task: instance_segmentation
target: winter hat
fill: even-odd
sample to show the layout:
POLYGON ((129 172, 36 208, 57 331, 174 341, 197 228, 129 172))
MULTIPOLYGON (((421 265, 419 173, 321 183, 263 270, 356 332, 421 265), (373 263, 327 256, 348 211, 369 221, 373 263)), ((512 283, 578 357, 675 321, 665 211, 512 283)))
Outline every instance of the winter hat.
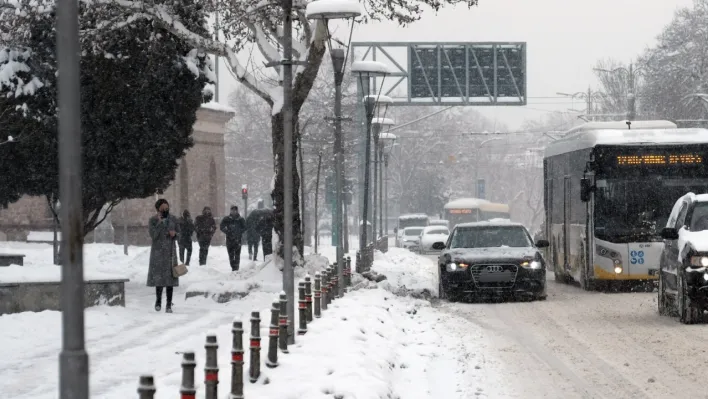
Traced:
POLYGON ((168 201, 162 198, 158 200, 157 201, 155 204, 155 209, 158 210, 163 204, 167 204, 169 205, 168 201))

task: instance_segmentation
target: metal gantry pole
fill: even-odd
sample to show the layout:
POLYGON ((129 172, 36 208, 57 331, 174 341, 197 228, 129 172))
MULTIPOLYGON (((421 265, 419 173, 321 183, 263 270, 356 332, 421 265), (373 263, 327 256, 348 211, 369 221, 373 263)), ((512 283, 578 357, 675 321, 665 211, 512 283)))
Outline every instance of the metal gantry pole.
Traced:
MULTIPOLYGON (((331 49, 332 62, 335 69, 335 103, 334 107, 335 119, 335 133, 334 144, 335 166, 335 214, 333 218, 335 233, 337 237, 336 250, 337 274, 339 281, 344 281, 344 265, 342 216, 343 192, 343 159, 342 136, 342 84, 344 75, 343 73, 345 53, 343 49, 331 49)), ((344 292, 344 285, 339 283, 337 296, 343 296, 344 292)))
POLYGON ((384 185, 383 176, 383 167, 384 169, 383 160, 383 148, 379 148, 378 161, 379 159, 379 221, 379 236, 382 237, 384 236, 383 223, 383 189, 384 185))
POLYGON ((377 206, 378 178, 378 155, 379 137, 381 125, 377 123, 373 127, 373 139, 374 143, 373 152, 373 175, 372 216, 372 239, 375 243, 377 239, 377 226, 378 212, 377 206))
POLYGON ((292 260, 293 248, 293 186, 292 182, 293 158, 292 142, 293 130, 292 87, 293 64, 292 55, 292 10, 293 0, 283 0, 284 22, 283 55, 282 65, 283 69, 283 118, 284 126, 283 130, 284 150, 283 164, 284 178, 283 186, 284 198, 283 204, 284 216, 283 258, 284 262, 283 273, 283 283, 287 298, 287 313, 289 322, 288 329, 288 344, 294 344, 295 338, 293 321, 295 320, 294 273, 292 260))
POLYGON ((61 292, 62 326, 62 349, 60 355, 59 385, 60 399, 89 399, 89 372, 88 355, 85 349, 84 320, 83 243, 82 170, 80 82, 80 55, 78 2, 74 0, 59 0, 56 8, 57 28, 58 90, 59 117, 58 125, 59 181, 61 209, 61 245, 62 269, 61 292))
POLYGON ((389 155, 384 153, 384 165, 385 169, 384 184, 384 210, 385 214, 384 218, 385 228, 385 232, 388 238, 389 231, 388 226, 388 178, 389 180, 388 171, 388 167, 389 155))

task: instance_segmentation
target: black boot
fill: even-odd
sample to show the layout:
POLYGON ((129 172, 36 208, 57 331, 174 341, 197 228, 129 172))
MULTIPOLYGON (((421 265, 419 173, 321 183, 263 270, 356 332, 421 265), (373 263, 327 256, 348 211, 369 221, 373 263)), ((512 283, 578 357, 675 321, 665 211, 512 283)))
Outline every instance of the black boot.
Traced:
POLYGON ((167 300, 166 307, 166 313, 173 313, 172 308, 173 303, 172 302, 173 287, 167 287, 166 292, 166 302, 167 300))
POLYGON ((161 306, 162 292, 163 291, 162 287, 156 287, 156 294, 155 311, 159 311, 161 310, 161 306))

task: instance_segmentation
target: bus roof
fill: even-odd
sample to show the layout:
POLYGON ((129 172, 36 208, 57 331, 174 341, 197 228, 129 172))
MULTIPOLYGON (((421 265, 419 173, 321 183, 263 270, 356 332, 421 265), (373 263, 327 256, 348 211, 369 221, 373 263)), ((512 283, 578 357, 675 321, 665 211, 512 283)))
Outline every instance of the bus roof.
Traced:
POLYGON ((419 213, 415 214, 404 214, 399 216, 398 218, 399 220, 414 219, 418 219, 429 218, 428 215, 422 213, 419 213))
POLYGON ((491 202, 485 199, 473 198, 460 198, 451 201, 447 203, 444 207, 444 209, 457 209, 478 208, 482 204, 487 204, 491 202))
POLYGON ((567 136, 548 145, 545 151, 545 158, 578 150, 593 148, 598 145, 620 145, 631 146, 651 144, 693 144, 708 143, 708 129, 698 128, 661 128, 621 129, 592 128, 588 129, 571 130, 567 136))

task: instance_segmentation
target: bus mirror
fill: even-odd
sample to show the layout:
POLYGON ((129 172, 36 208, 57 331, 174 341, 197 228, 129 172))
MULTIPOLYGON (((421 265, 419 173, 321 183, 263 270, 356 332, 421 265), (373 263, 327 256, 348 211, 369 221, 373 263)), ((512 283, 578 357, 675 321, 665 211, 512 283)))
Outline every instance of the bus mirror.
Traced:
POLYGON ((541 239, 535 243, 535 246, 538 248, 546 248, 550 246, 550 245, 549 241, 541 239))
POLYGON ((662 229, 660 234, 663 239, 670 240, 677 240, 679 237, 678 231, 674 228, 665 228, 663 229, 662 229))
POLYGON ((588 202, 590 198, 590 194, 593 190, 594 188, 591 184, 590 180, 587 178, 581 178, 581 190, 580 195, 582 203, 583 202, 588 202))

